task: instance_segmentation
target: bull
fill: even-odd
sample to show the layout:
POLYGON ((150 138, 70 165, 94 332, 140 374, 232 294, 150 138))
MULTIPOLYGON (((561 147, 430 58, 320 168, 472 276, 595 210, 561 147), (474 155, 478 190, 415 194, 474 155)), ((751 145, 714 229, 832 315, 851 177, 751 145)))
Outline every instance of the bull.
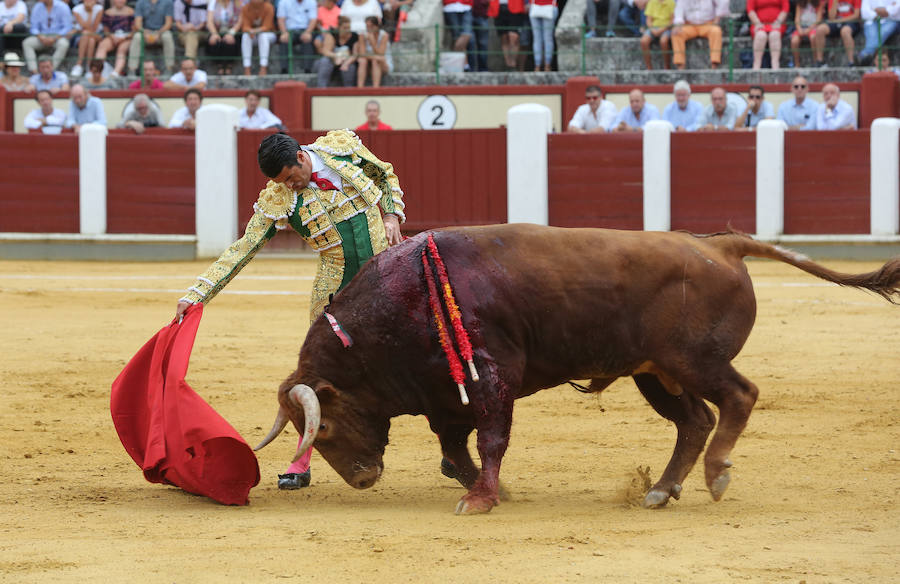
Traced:
POLYGON ((372 486, 381 477, 391 418, 404 414, 426 415, 444 454, 458 468, 458 479, 468 490, 456 507, 457 514, 489 512, 499 501, 499 467, 508 445, 514 400, 574 379, 591 379, 588 391, 599 392, 619 377, 631 376, 650 406, 677 426, 676 447, 663 473, 644 498, 643 505, 654 509, 681 495, 681 485, 715 429, 704 456, 705 482, 714 501, 721 499, 730 481, 729 457, 759 395, 757 387, 730 364, 752 332, 757 304, 743 257, 750 256, 781 261, 835 284, 871 290, 894 304, 900 292, 900 256, 876 271, 859 275, 839 274, 800 255, 733 231, 703 236, 680 232, 650 232, 555 228, 521 224, 446 229, 432 234, 448 271, 481 379, 468 382, 468 406, 457 394, 429 307, 422 255, 427 236, 423 233, 371 259, 327 309, 354 342, 347 348, 324 316, 313 322, 300 352, 297 369, 279 386, 276 422, 257 450, 271 442, 290 421, 304 435, 297 456, 313 445, 347 483, 361 490, 372 486), (479 472, 469 453, 466 439, 475 428, 482 467, 479 472), (718 406, 719 421, 707 405, 706 400, 718 406))

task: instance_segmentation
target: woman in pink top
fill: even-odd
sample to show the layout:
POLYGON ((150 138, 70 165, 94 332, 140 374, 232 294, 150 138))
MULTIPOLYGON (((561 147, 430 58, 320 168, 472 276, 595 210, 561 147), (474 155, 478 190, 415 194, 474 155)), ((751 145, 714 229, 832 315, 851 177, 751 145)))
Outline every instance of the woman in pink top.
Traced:
POLYGON ((760 69, 767 42, 769 47, 771 60, 771 66, 773 70, 779 69, 781 49, 781 38, 785 31, 785 23, 789 13, 789 0, 747 0, 747 10, 749 19, 751 23, 751 35, 753 39, 753 69, 760 69))

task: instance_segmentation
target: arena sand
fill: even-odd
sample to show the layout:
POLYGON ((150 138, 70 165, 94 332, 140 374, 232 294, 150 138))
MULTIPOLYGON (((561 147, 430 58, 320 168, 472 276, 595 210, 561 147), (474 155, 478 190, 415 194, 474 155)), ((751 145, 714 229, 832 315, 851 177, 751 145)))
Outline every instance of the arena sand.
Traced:
MULTIPOLYGON (((313 458, 313 488, 279 493, 273 478, 284 469, 297 442, 293 431, 259 453, 262 483, 250 492, 250 506, 229 508, 173 488, 147 483, 118 441, 108 411, 109 385, 134 352, 171 318, 179 294, 206 265, 202 263, 98 263, 0 262, 0 309, 3 315, 2 354, 0 505, 0 579, 4 582, 365 582, 371 584, 406 582, 897 582, 900 547, 900 308, 864 292, 837 288, 780 263, 751 261, 759 302, 757 325, 735 366, 761 387, 759 402, 733 455, 733 481, 722 502, 714 503, 706 492, 700 464, 685 481, 683 497, 662 510, 648 511, 636 506, 642 481, 638 467, 657 479, 674 446, 675 429, 645 403, 631 381, 622 379, 599 396, 584 396, 564 386, 519 401, 501 477, 514 498, 485 516, 457 517, 451 512, 464 490, 439 474, 440 449, 421 416, 394 420, 382 479, 372 490, 354 491, 317 455, 313 458)), ((260 258, 205 310, 187 381, 253 444, 267 432, 276 411, 275 389, 292 368, 307 327, 308 294, 315 260, 260 258)), ((841 271, 860 272, 877 268, 873 263, 825 262, 841 271)))

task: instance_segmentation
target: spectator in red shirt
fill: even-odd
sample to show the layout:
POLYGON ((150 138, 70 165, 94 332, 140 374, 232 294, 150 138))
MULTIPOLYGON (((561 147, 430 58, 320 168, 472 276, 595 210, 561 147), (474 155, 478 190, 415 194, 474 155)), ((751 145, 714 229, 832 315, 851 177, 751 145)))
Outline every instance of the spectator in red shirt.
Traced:
POLYGON ((163 82, 158 79, 159 71, 156 67, 155 62, 150 60, 144 62, 143 67, 143 85, 140 79, 133 82, 127 87, 131 90, 147 89, 154 90, 165 88, 163 82))
POLYGON ((761 68, 766 45, 768 43, 771 59, 771 69, 775 70, 780 68, 781 39, 786 29, 785 25, 790 9, 788 0, 747 0, 747 10, 749 19, 751 23, 751 35, 753 39, 753 69, 757 70, 761 68))
POLYGON ((859 20, 861 5, 861 0, 830 0, 827 12, 826 21, 818 25, 814 41, 814 55, 816 67, 827 67, 824 55, 826 38, 840 37, 844 47, 848 65, 853 66, 854 62, 855 43, 853 38, 861 29, 859 20))
POLYGON ((356 131, 375 130, 390 130, 394 129, 390 125, 383 123, 380 119, 380 103, 374 99, 367 102, 365 109, 365 113, 367 121, 356 128, 356 131))

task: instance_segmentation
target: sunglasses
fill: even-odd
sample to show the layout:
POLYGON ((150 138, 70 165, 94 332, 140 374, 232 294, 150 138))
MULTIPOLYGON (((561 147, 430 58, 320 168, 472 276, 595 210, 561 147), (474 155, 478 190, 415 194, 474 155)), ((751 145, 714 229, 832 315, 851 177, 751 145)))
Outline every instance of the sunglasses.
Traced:
POLYGON ((794 86, 793 84, 793 89, 806 89, 807 87, 807 85, 803 84, 795 84, 794 86))

